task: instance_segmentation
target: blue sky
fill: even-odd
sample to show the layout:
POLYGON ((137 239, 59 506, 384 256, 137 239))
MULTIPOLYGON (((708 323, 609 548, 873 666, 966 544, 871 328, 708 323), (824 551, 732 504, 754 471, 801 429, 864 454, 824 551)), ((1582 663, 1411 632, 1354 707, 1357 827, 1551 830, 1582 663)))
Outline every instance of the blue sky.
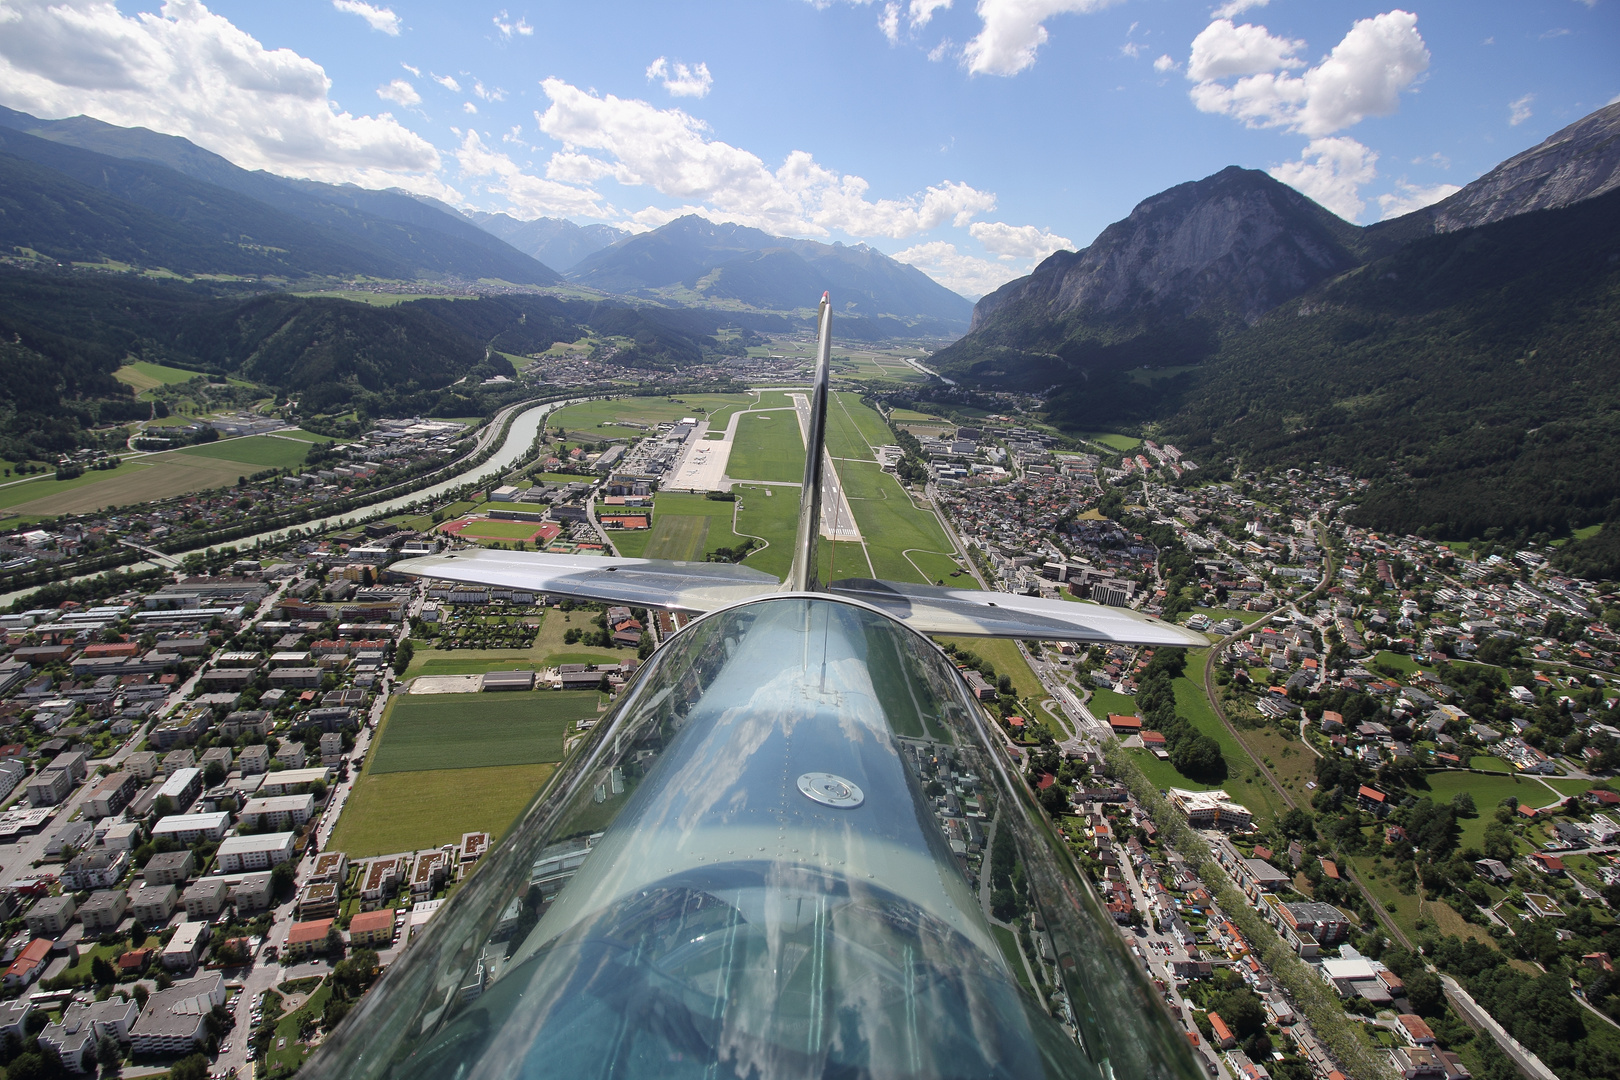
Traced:
POLYGON ((742 0, 696 4, 611 2, 501 5, 315 0, 118 3, 102 0, 0 0, 0 103, 44 116, 88 115, 183 135, 249 168, 429 193, 461 207, 651 228, 686 210, 786 234, 873 244, 973 297, 1025 271, 1055 247, 1082 246, 1147 195, 1235 164, 1268 171, 1362 224, 1432 201, 1620 94, 1620 0, 1450 0, 1444 3, 1323 0, 895 0, 742 0))

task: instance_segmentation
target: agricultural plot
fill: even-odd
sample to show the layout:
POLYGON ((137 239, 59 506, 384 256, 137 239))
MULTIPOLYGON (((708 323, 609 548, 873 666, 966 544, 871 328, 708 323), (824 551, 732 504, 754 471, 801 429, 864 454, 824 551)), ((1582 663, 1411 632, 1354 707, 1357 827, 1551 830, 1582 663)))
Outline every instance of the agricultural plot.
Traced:
POLYGON ((564 736, 577 720, 597 715, 598 696, 595 692, 532 691, 457 695, 401 696, 391 706, 367 771, 369 775, 546 763, 562 760, 564 736))
POLYGON ((543 763, 467 769, 449 769, 430 772, 367 773, 358 778, 329 843, 357 859, 457 842, 466 831, 486 831, 497 838, 503 835, 557 767, 552 763, 543 763))
MULTIPOLYGON (((723 547, 735 547, 743 540, 730 529, 735 504, 729 501, 711 500, 697 494, 670 492, 655 496, 653 526, 639 554, 643 557, 684 561, 703 561, 708 553, 723 547)), ((616 542, 633 534, 615 534, 616 542)), ((619 548, 629 554, 627 546, 621 543, 619 548)))
POLYGON ((796 483, 802 481, 805 455, 804 443, 795 412, 791 410, 747 413, 740 418, 726 469, 727 475, 735 479, 796 483))
POLYGON ((114 470, 89 472, 74 480, 59 482, 49 478, 11 487, 0 487, 0 506, 9 506, 14 516, 41 517, 92 512, 116 505, 123 506, 236 484, 240 476, 258 470, 253 464, 169 452, 138 459, 114 470))
POLYGON ((136 390, 138 394, 155 389, 160 386, 182 383, 198 376, 198 372, 172 367, 145 361, 141 361, 122 366, 113 373, 115 378, 136 390))
POLYGON ((231 439, 184 448, 173 452, 179 454, 248 464, 263 468, 292 468, 305 463, 311 444, 301 440, 287 439, 269 435, 257 435, 231 439))

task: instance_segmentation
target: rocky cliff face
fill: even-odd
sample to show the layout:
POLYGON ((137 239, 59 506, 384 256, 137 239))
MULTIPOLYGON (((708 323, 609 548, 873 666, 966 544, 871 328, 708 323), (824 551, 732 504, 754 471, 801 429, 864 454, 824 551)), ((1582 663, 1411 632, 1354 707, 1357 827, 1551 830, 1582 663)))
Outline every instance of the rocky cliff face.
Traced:
POLYGON ((1287 186, 1258 171, 1231 167, 1202 180, 1180 185, 1141 202, 1128 217, 1106 228, 1091 246, 1080 252, 1058 252, 1042 263, 1031 276, 1009 284, 982 299, 974 310, 973 329, 980 329, 999 310, 1012 305, 1054 320, 1077 312, 1107 320, 1149 312, 1185 317, 1201 314, 1250 322, 1273 307, 1361 261, 1352 249, 1358 230, 1287 186))
POLYGON ((1444 233, 1497 221, 1531 211, 1564 207, 1620 187, 1620 102, 1597 111, 1552 135, 1542 143, 1505 161, 1452 196, 1419 213, 1429 215, 1435 232, 1444 233))

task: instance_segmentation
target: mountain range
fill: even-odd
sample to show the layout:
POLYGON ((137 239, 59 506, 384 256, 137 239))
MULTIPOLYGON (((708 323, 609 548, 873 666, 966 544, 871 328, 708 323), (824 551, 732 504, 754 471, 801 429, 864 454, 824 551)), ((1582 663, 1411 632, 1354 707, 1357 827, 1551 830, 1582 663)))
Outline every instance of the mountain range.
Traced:
POLYGON ((544 218, 524 222, 504 214, 463 213, 445 204, 397 190, 379 191, 251 172, 180 137, 110 125, 85 116, 50 121, 0 107, 0 256, 10 261, 166 272, 254 290, 280 286, 317 287, 351 279, 489 281, 545 288, 574 283, 592 291, 670 306, 710 308, 748 316, 765 314, 806 316, 823 290, 834 291, 852 338, 954 337, 966 328, 972 305, 915 269, 869 248, 774 237, 757 230, 688 216, 636 236, 616 227, 544 218))
POLYGON ((1510 159, 1438 204, 1367 228, 1351 225, 1261 172, 1232 168, 1150 197, 1081 252, 1060 252, 978 303, 969 335, 933 356, 936 369, 971 386, 1044 391, 1051 420, 1072 430, 1153 430, 1199 459, 1234 456, 1247 467, 1325 460, 1378 479, 1355 513, 1368 525, 1465 539, 1495 529, 1527 536, 1620 517, 1620 479, 1600 463, 1620 452, 1620 430, 1607 419, 1620 404, 1613 368, 1620 326, 1620 107, 1611 104, 1510 159))

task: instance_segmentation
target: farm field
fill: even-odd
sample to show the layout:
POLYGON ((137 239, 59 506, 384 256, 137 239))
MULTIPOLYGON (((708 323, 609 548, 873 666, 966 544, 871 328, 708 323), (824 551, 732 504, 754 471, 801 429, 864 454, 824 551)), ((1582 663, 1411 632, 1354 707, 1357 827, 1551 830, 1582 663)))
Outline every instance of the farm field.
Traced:
POLYGON ((615 543, 624 556, 703 562, 707 553, 722 547, 736 547, 743 539, 731 531, 731 519, 735 504, 729 501, 711 500, 700 494, 661 491, 654 499, 652 530, 612 533, 615 543))
POLYGON ((557 767, 552 763, 541 763, 481 768, 366 774, 358 778, 329 844, 356 859, 458 842, 466 831, 485 831, 498 838, 507 830, 557 767))
POLYGON ((172 385, 185 382, 196 377, 201 373, 145 361, 140 361, 119 367, 113 374, 115 378, 141 393, 166 385, 172 385))
POLYGON ((598 695, 594 692, 527 691, 515 692, 416 696, 404 695, 391 704, 365 772, 369 775, 440 770, 460 770, 501 765, 535 764, 561 761, 564 736, 575 720, 597 716, 598 695))
POLYGON ((91 471, 74 480, 59 482, 50 477, 11 487, 0 487, 0 506, 8 507, 14 517, 41 517, 91 512, 113 505, 127 505, 236 484, 238 477, 257 470, 253 464, 169 452, 142 458, 107 471, 91 471))
POLYGON ((405 674, 407 678, 423 674, 467 674, 518 667, 540 669, 566 662, 584 662, 599 663, 618 662, 633 654, 633 650, 604 649, 564 643, 565 634, 570 628, 594 629, 593 614, 585 611, 566 612, 556 609, 548 609, 532 644, 528 649, 465 649, 443 650, 420 647, 405 674), (431 668, 438 663, 455 666, 455 670, 431 668))
POLYGON ((805 456, 804 443, 795 412, 790 410, 744 413, 739 422, 726 468, 727 475, 735 479, 775 481, 793 483, 802 482, 805 456))
POLYGON ((178 454, 244 463, 266 468, 291 468, 304 463, 310 448, 310 442, 277 437, 272 435, 256 435, 193 446, 174 451, 178 454))

